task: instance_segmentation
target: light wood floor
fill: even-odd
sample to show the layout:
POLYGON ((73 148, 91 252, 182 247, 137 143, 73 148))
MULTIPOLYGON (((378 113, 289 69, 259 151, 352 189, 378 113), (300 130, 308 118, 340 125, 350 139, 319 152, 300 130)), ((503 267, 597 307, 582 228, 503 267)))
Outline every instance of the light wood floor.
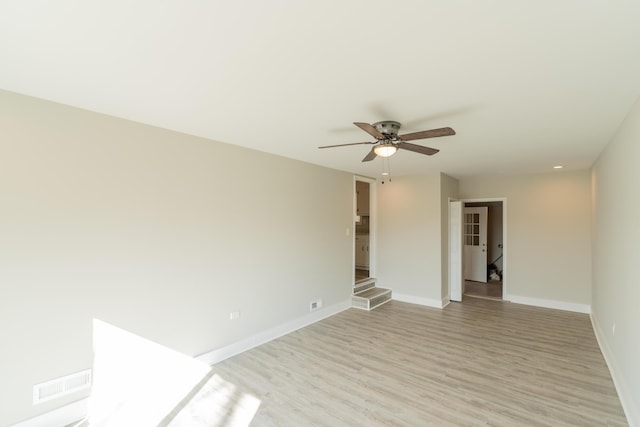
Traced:
POLYGON ((252 426, 499 426, 627 426, 626 421, 610 376, 597 344, 587 315, 475 298, 467 298, 461 303, 453 303, 443 310, 392 301, 371 312, 351 309, 215 365, 213 371, 236 386, 235 394, 249 393, 262 401, 252 426))
POLYGON ((503 293, 502 289, 503 289, 501 281, 489 281, 486 283, 477 282, 465 280, 465 284, 464 295, 472 297, 484 298, 493 299, 502 299, 503 293))

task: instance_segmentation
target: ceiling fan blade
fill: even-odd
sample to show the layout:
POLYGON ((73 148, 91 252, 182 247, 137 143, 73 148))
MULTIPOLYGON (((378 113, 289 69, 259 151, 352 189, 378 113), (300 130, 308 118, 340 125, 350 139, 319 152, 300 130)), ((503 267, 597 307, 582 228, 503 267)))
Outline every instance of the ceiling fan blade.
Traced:
POLYGON ((354 122, 354 124, 377 139, 383 139, 386 137, 381 133, 373 126, 371 124, 358 122, 354 122))
POLYGON ((398 149, 402 149, 419 153, 427 155, 433 155, 439 152, 439 150, 432 148, 405 142, 397 144, 398 149))
POLYGON ((445 136, 456 135, 455 131, 449 127, 440 128, 401 135, 397 137, 402 141, 410 141, 414 140, 445 136))
POLYGON ((362 162, 367 162, 372 160, 376 158, 377 156, 373 148, 363 159, 362 162))
POLYGON ((356 143, 352 143, 342 144, 333 145, 323 146, 317 147, 321 149, 326 148, 340 147, 345 146, 359 145, 370 144, 376 144, 376 142, 360 142, 356 143))

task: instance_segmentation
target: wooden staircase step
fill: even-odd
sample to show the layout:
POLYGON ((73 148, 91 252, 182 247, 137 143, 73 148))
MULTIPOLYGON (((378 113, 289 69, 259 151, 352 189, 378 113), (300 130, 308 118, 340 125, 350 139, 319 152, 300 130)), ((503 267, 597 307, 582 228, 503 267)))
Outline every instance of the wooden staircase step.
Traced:
POLYGON ((391 300, 392 292, 390 289, 374 287, 365 290, 357 294, 352 296, 352 307, 368 310, 371 310, 391 300))
POLYGON ((374 287, 376 279, 374 278, 368 277, 370 278, 361 279, 356 281, 354 285, 353 292, 353 294, 358 294, 366 290, 374 287))

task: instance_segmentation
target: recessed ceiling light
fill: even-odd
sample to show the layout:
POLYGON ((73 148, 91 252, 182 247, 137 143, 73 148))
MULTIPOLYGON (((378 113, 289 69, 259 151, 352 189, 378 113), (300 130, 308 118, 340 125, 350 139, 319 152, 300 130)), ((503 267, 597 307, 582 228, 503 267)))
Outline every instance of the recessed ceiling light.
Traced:
POLYGON ((552 167, 555 169, 561 169, 564 167, 561 165, 557 165, 552 167))

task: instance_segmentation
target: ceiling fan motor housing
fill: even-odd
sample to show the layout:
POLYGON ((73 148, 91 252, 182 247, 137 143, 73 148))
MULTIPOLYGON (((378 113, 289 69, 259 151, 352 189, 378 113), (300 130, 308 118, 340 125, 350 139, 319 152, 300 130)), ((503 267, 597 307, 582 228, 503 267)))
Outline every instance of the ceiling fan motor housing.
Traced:
POLYGON ((397 139, 397 135, 400 128, 401 127, 401 123, 394 121, 381 121, 372 124, 378 132, 384 135, 387 139, 391 139, 393 140, 397 139))

